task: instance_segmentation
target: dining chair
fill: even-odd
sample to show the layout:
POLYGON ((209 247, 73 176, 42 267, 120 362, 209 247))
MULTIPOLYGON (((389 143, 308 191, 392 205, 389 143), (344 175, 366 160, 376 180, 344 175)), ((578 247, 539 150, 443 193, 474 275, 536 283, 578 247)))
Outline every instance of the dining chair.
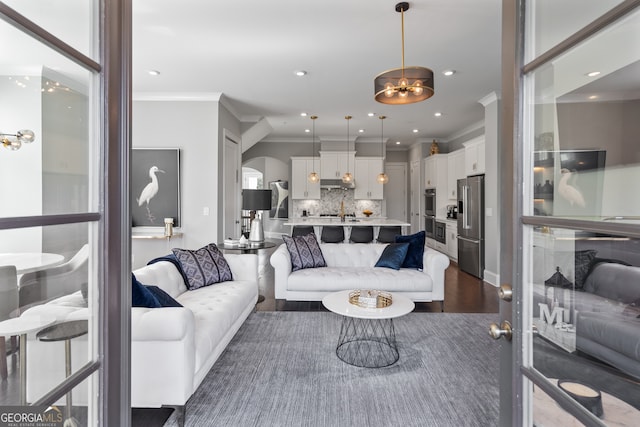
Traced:
MULTIPOLYGON (((17 275, 16 267, 12 265, 7 266, 0 266, 0 321, 9 320, 18 308, 18 298, 17 275)), ((7 369, 7 360, 6 341, 5 337, 0 337, 0 376, 3 380, 7 379, 8 374, 7 369)))
POLYGON ((354 226, 351 230, 350 236, 349 238, 350 242, 357 243, 369 243, 373 241, 374 235, 372 226, 354 226))
POLYGON ((344 240, 344 226, 323 226, 321 233, 321 241, 325 243, 342 243, 344 240))
POLYGON ((89 247, 86 243, 71 259, 61 265, 33 272, 23 274, 20 279, 18 289, 19 295, 18 300, 20 309, 39 303, 42 303, 58 297, 70 294, 82 289, 82 286, 88 282, 88 271, 89 247))
POLYGON ((381 226, 378 233, 377 242, 382 243, 395 243, 395 236, 402 234, 400 226, 381 226))

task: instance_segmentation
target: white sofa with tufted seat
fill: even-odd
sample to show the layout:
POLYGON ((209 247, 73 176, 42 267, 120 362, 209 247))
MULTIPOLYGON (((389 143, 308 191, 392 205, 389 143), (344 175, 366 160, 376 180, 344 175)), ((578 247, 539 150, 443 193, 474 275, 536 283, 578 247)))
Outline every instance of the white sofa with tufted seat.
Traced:
POLYGON ((282 245, 271 255, 270 262, 275 270, 275 298, 298 301, 318 301, 328 294, 339 291, 354 289, 370 289, 383 290, 402 294, 417 302, 444 301, 444 271, 449 265, 449 258, 440 252, 425 247, 423 258, 424 270, 402 268, 398 270, 388 268, 374 267, 387 244, 341 243, 320 243, 320 248, 328 267, 311 268, 303 269, 292 272, 291 258, 286 246, 282 245))
MULTIPOLYGON (((135 306, 131 310, 131 406, 136 407, 176 406, 180 412, 179 419, 184 420, 184 406, 250 313, 254 310, 258 295, 258 255, 248 254, 224 254, 232 272, 233 280, 188 291, 180 272, 171 262, 160 261, 134 271, 135 276, 142 284, 158 286, 179 302, 183 307, 144 308, 135 306)), ((31 403, 64 379, 64 342, 39 342, 29 335, 27 359, 28 375, 27 397, 31 403)), ((80 291, 27 310, 23 315, 42 314, 55 317, 58 322, 89 318, 89 309, 80 291)), ((74 372, 88 362, 87 335, 72 340, 72 359, 74 372)), ((77 387, 73 393, 74 404, 87 404, 86 387, 77 387)), ((89 319, 91 325, 96 319, 89 319)))

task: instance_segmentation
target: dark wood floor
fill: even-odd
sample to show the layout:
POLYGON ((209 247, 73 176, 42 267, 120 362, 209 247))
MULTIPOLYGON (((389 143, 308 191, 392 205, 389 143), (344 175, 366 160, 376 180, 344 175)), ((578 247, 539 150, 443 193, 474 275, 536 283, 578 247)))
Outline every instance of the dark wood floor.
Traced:
MULTIPOLYGON (((445 272, 445 290, 444 311, 456 313, 498 313, 498 301, 497 288, 460 270, 455 262, 452 262, 445 272)), ((259 256, 260 278, 259 282, 260 292, 266 299, 255 307, 257 311, 326 311, 320 301, 306 302, 299 302, 280 300, 276 300, 274 296, 274 269, 269 263, 269 258, 276 248, 260 251, 259 256)), ((441 312, 441 306, 439 302, 432 303, 416 303, 416 312, 441 312)))

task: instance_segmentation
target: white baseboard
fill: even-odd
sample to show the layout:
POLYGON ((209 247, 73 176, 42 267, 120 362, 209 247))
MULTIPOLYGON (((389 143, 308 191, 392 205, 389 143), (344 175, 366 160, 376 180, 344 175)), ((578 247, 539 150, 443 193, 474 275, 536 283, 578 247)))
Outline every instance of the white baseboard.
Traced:
POLYGON ((499 274, 497 274, 487 270, 484 270, 483 274, 484 276, 484 281, 494 286, 495 287, 499 287, 499 274))

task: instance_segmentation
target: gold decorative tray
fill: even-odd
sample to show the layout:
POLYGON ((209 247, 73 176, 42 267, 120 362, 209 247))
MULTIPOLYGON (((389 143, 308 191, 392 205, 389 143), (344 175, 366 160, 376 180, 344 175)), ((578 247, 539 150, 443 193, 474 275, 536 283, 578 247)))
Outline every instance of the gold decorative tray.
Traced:
POLYGON ((387 292, 375 290, 354 290, 349 293, 349 302, 354 305, 365 308, 382 308, 390 306, 392 303, 392 295, 387 292))

